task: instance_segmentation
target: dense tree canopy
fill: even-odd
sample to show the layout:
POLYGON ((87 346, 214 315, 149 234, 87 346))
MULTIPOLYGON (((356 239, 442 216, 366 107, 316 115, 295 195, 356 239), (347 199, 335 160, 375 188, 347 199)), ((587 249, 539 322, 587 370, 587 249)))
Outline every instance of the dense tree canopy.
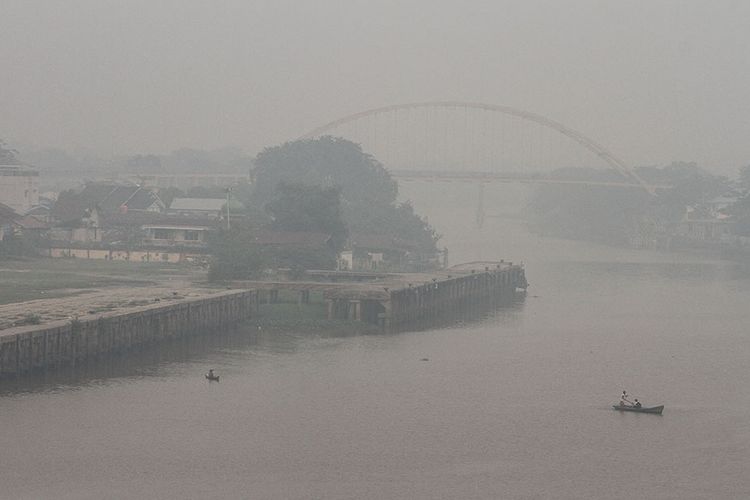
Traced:
POLYGON ((396 201, 397 185, 380 163, 371 156, 363 153, 359 145, 344 139, 327 136, 319 139, 289 142, 280 146, 267 148, 258 155, 255 161, 255 196, 258 202, 263 205, 268 202, 273 191, 279 182, 283 181, 322 186, 338 186, 342 188, 342 199, 345 204, 354 202, 368 204, 390 204, 396 201))
POLYGON ((308 231, 321 232, 331 235, 334 249, 339 250, 343 247, 348 233, 342 216, 340 196, 341 192, 340 188, 334 187, 322 187, 282 181, 276 186, 275 195, 265 207, 274 220, 271 224, 272 229, 288 231, 308 231))
POLYGON ((277 187, 283 182, 311 185, 326 188, 334 187, 339 189, 343 216, 350 233, 363 232, 390 236, 411 243, 425 254, 435 253, 438 236, 425 220, 416 215, 409 203, 397 205, 397 185, 383 166, 376 159, 362 151, 360 146, 345 139, 327 136, 318 139, 297 141, 266 149, 257 156, 255 163, 255 187, 253 193, 253 203, 264 208, 271 200, 277 187))
POLYGON ((230 231, 223 230, 214 235, 211 242, 211 253, 212 257, 209 270, 209 281, 219 281, 235 279, 252 279, 258 276, 267 262, 260 247, 255 243, 252 231, 247 228, 237 227, 230 231))

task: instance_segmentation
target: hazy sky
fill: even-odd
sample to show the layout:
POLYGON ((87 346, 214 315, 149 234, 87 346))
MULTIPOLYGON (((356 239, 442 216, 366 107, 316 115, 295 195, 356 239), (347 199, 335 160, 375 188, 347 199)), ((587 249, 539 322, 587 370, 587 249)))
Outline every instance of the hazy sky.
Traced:
POLYGON ((540 113, 586 133, 631 164, 662 164, 677 160, 696 161, 720 173, 733 174, 739 166, 750 163, 750 1, 630 0, 467 1, 249 0, 228 1, 148 0, 0 0, 0 137, 13 144, 25 143, 68 148, 91 147, 106 153, 166 152, 184 145, 208 149, 233 144, 253 153, 263 146, 292 139, 321 124, 347 114, 382 105, 425 100, 470 100, 513 106, 540 113))

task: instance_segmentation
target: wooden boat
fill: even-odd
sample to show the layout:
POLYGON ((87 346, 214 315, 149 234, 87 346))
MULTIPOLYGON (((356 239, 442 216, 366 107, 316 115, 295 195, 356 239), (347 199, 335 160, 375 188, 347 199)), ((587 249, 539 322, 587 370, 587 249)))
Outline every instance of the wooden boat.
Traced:
POLYGON ((613 405, 613 409, 621 411, 628 411, 633 412, 648 413, 657 414, 661 415, 664 408, 663 405, 652 407, 639 407, 627 405, 613 405))
POLYGON ((220 377, 217 375, 211 376, 208 374, 206 374, 205 377, 207 380, 212 381, 216 381, 218 382, 220 377))

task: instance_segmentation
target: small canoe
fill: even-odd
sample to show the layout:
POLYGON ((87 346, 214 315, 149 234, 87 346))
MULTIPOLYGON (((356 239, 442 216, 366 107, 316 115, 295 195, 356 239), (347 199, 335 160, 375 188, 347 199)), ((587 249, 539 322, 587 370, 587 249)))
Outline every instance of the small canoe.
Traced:
POLYGON ((661 415, 664 408, 664 405, 652 407, 639 407, 624 405, 626 406, 617 405, 613 405, 613 409, 621 411, 628 411, 633 412, 648 413, 657 414, 661 415))
POLYGON ((207 380, 212 381, 219 381, 220 376, 209 376, 207 373, 205 376, 207 380))

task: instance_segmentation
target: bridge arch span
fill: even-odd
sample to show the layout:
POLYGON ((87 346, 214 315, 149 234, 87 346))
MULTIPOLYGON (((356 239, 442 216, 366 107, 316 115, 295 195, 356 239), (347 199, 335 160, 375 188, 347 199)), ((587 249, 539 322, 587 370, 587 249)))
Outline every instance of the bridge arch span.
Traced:
POLYGON ((474 109, 499 113, 516 117, 533 122, 553 130, 571 139, 600 158, 626 178, 631 179, 640 185, 650 194, 654 194, 653 188, 640 178, 634 170, 604 147, 586 135, 559 122, 539 114, 508 106, 466 101, 426 101, 391 105, 366 110, 345 116, 318 127, 301 136, 300 139, 309 139, 323 135, 342 125, 364 118, 394 111, 424 108, 455 108, 474 109))

